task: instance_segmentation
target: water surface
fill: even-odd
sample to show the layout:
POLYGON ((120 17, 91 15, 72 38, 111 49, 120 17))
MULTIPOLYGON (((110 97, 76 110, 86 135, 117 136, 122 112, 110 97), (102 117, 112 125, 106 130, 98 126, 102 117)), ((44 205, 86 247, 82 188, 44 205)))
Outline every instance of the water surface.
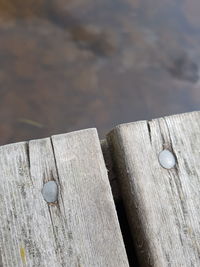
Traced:
POLYGON ((71 131, 89 127, 97 127, 102 138, 116 124, 194 110, 198 110, 200 106, 200 83, 199 79, 200 55, 200 0, 55 0, 48 1, 42 0, 0 0, 0 144, 48 136, 53 134, 71 131))

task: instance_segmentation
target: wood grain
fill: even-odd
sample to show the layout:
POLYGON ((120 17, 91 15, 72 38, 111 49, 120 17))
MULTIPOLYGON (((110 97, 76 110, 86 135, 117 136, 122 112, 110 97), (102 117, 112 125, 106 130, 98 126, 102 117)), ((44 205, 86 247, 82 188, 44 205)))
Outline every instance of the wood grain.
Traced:
POLYGON ((96 129, 89 129, 81 131, 28 142, 19 143, 0 147, 0 233, 1 246, 0 253, 3 267, 30 266, 44 267, 51 266, 87 267, 100 266, 129 266, 119 226, 106 170, 96 129), (44 199, 41 192, 44 183, 51 180, 55 180, 60 191, 57 203, 48 204, 44 199))
POLYGON ((176 267, 200 266, 200 182, 200 112, 177 115, 153 120, 148 122, 144 121, 121 125, 115 128, 108 136, 108 141, 114 157, 117 168, 123 197, 136 246, 141 266, 167 267, 168 266, 176 267), (158 160, 158 155, 163 149, 167 149, 174 153, 176 160, 176 166, 169 170, 162 168, 158 160))

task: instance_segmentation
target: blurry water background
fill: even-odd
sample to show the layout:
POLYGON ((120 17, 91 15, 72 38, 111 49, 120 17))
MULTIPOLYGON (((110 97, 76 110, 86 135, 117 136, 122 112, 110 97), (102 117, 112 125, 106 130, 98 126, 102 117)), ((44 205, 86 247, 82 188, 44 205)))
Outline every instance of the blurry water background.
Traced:
POLYGON ((200 0, 25 0, 0 0, 0 144, 39 138, 89 127, 98 127, 101 139, 116 124, 144 119, 149 119, 166 115, 200 109, 200 82, 199 78, 200 56, 200 0))

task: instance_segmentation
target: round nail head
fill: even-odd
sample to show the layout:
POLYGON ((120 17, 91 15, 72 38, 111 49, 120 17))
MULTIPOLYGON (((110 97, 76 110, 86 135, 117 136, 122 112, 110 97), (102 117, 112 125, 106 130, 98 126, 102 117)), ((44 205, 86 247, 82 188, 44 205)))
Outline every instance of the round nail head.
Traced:
POLYGON ((58 197, 58 187, 55 181, 50 181, 46 183, 45 183, 42 190, 42 194, 46 202, 47 201, 48 203, 52 203, 57 201, 58 197))
POLYGON ((165 149, 166 150, 162 150, 164 151, 160 152, 159 156, 159 160, 160 164, 163 168, 170 169, 174 167, 176 163, 176 161, 174 155, 170 151, 165 149))

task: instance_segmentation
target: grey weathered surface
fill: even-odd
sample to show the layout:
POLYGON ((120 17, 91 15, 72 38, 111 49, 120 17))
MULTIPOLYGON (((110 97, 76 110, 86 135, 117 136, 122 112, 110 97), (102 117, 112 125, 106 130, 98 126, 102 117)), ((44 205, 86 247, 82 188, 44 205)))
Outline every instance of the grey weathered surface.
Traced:
POLYGON ((124 247, 109 183, 98 137, 95 128, 57 136, 49 138, 4 146, 0 148, 0 242, 0 261, 4 267, 33 266, 50 267, 67 266, 71 267, 128 266, 126 254, 124 247), (42 195, 42 189, 45 182, 55 180, 59 187, 58 203, 47 204, 42 195))
POLYGON ((200 267, 200 113, 194 111, 193 113, 177 115, 153 120, 148 122, 144 121, 121 125, 117 127, 109 134, 108 139, 118 171, 118 177, 120 181, 121 189, 133 235, 135 239, 139 258, 142 266, 167 267, 167 266, 178 267, 200 267), (164 149, 168 149, 175 154, 176 160, 176 166, 170 170, 164 169, 159 163, 158 158, 159 152, 164 149))

